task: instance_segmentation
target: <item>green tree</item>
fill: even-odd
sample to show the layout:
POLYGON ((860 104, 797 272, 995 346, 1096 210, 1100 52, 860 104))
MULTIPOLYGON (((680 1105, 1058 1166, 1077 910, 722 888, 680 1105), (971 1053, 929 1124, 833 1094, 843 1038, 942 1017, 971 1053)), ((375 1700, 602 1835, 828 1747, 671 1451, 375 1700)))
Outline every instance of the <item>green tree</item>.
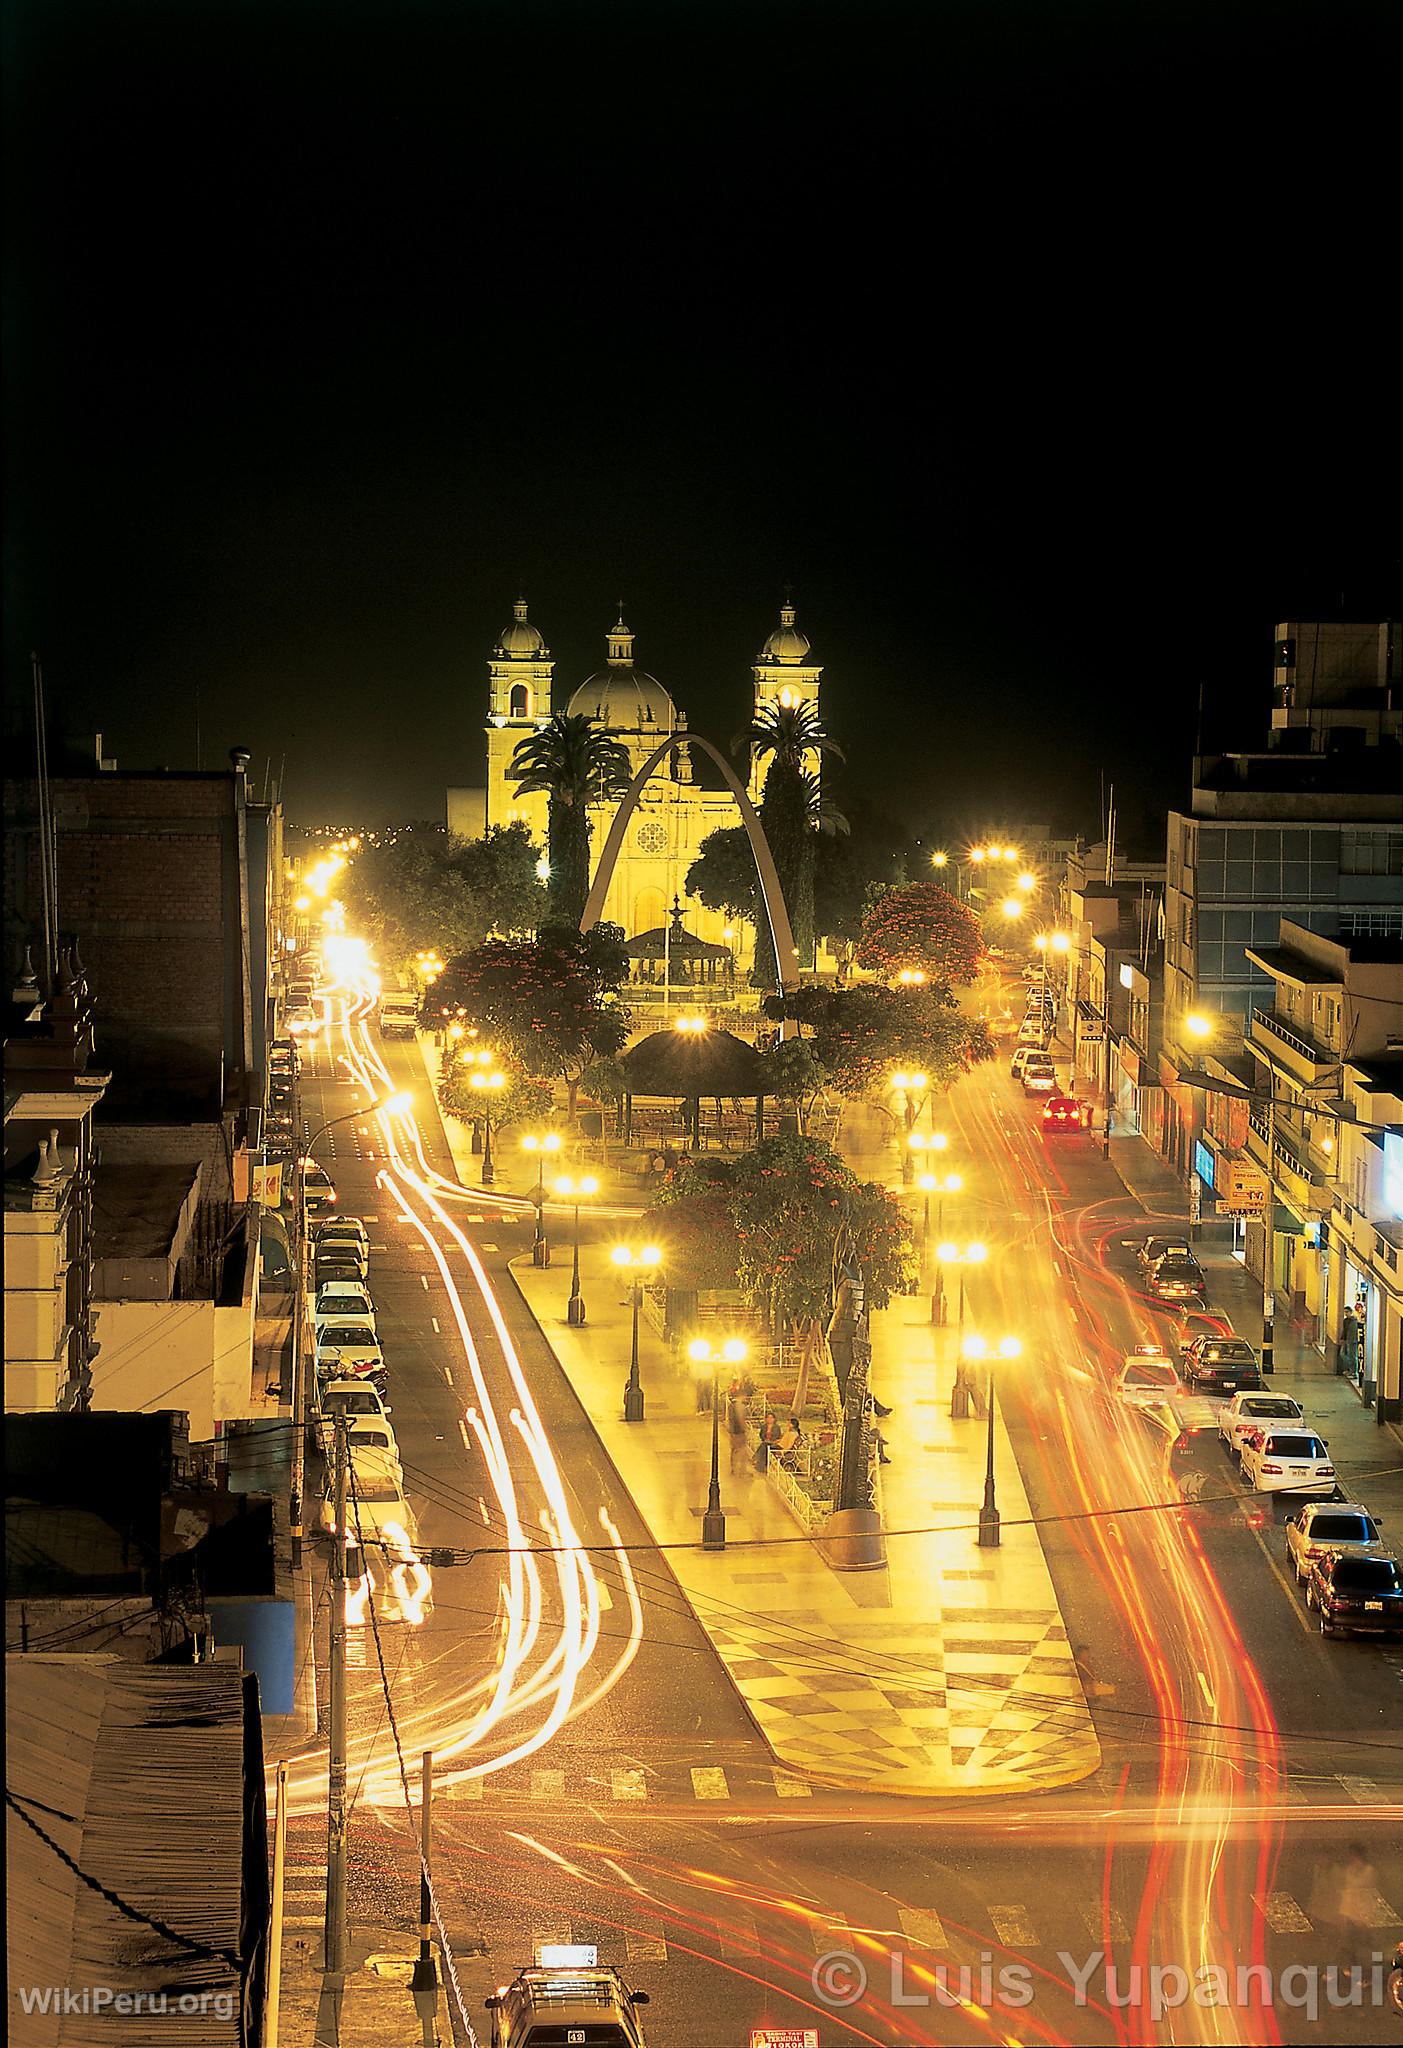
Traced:
POLYGON ((815 1055, 811 1041, 796 1036, 778 1040, 762 1054, 762 1093, 792 1106, 801 1132, 807 1108, 826 1085, 827 1074, 815 1055))
MULTIPOLYGON (((448 866, 462 881, 478 909, 481 927, 467 943, 476 943, 491 933, 509 937, 531 935, 546 918, 548 894, 537 873, 538 850, 524 822, 518 820, 504 826, 490 826, 481 838, 475 840, 453 839, 449 842, 448 866)), ((445 958, 456 948, 437 941, 445 958)))
MULTIPOLYGON (((736 740, 734 749, 749 748, 754 758, 769 760, 758 814, 775 862, 800 961, 811 959, 813 946, 815 833, 824 820, 817 779, 811 771, 811 757, 829 755, 841 760, 843 754, 811 705, 766 705, 736 740)), ((759 986, 777 987, 779 977, 768 919, 757 918, 755 962, 752 978, 759 986)))
POLYGON ((922 972, 946 985, 963 985, 971 982, 986 949, 979 919, 939 883, 922 881, 888 892, 875 901, 864 918, 855 958, 861 968, 889 977, 904 969, 922 972))
POLYGON ((934 1087, 945 1088, 976 1064, 995 1055, 987 1024, 960 1011, 950 991, 939 984, 894 988, 866 983, 842 990, 812 986, 766 999, 766 1015, 798 1022, 830 1084, 843 1096, 858 1097, 881 1085, 894 1067, 916 1066, 927 1073, 934 1087))
POLYGON ((449 962, 437 986, 436 999, 449 1009, 460 1005, 483 1039, 532 1076, 557 1078, 565 1084, 572 1120, 580 1078, 593 1063, 615 1057, 626 1043, 632 1017, 617 996, 627 977, 628 957, 622 931, 615 925, 598 925, 586 935, 566 923, 543 926, 534 941, 489 940, 449 962))
POLYGON ((849 972, 864 918, 874 899, 905 883, 915 847, 905 829, 861 797, 844 801, 850 829, 847 833, 820 834, 815 845, 815 928, 840 957, 841 973, 849 972))
POLYGON ((632 779, 627 748, 607 734, 596 720, 584 714, 557 713, 543 726, 517 744, 509 767, 518 795, 544 793, 548 799, 548 842, 550 911, 552 919, 578 925, 588 895, 590 875, 590 827, 588 807, 623 795, 632 779))
POLYGON ((733 919, 754 922, 764 913, 758 909, 758 878, 753 851, 744 826, 717 828, 703 838, 685 879, 685 892, 713 911, 733 919))

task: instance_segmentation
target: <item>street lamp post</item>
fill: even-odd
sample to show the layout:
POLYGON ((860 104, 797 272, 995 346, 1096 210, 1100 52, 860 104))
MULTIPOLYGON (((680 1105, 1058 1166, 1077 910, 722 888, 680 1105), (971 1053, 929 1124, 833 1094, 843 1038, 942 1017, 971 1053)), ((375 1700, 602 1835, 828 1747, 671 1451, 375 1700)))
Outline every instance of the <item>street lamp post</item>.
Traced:
POLYGON ((987 1448, 984 1496, 979 1518, 977 1541, 978 1547, 999 1547, 1001 1540, 1001 1520, 996 1502, 994 1452, 995 1418, 995 1377, 993 1366, 995 1357, 1011 1359, 1020 1355, 1022 1346, 1017 1338, 1003 1337, 993 1352, 982 1337, 971 1334, 962 1345, 962 1356, 968 1360, 987 1360, 987 1448))
POLYGON ((914 1128, 919 1112, 919 1098, 921 1091, 929 1087, 928 1078, 924 1073, 899 1071, 891 1075, 891 1086, 902 1094, 906 1142, 902 1155, 902 1179, 908 1185, 913 1178, 914 1166, 909 1149, 914 1143, 914 1128))
POLYGON ((970 1399, 963 1348, 963 1335, 965 1316, 965 1266, 983 1263, 987 1257, 987 1247, 976 1240, 963 1247, 949 1242, 938 1244, 936 1256, 941 1266, 950 1265, 957 1269, 958 1285, 958 1313, 957 1322, 962 1348, 952 1389, 951 1414, 954 1420, 968 1417, 970 1399))
POLYGON ((598 1191, 599 1181, 595 1176, 587 1175, 578 1178, 562 1177, 555 1182, 554 1192, 565 1200, 573 1197, 574 1210, 573 1225, 573 1255, 571 1289, 567 1307, 567 1322, 570 1327, 582 1327, 586 1321, 586 1308, 581 1289, 580 1262, 580 1199, 592 1196, 598 1191))
POLYGON ((492 1187, 496 1181, 491 1145, 492 1114, 491 1105, 493 1095, 501 1091, 505 1084, 505 1076, 498 1070, 485 1071, 490 1067, 492 1057, 491 1053, 481 1052, 468 1057, 479 1065, 470 1077, 470 1087, 482 1096, 483 1153, 480 1183, 483 1187, 492 1187))
MULTIPOLYGON (((962 1176, 953 1173, 943 1176, 923 1171, 917 1178, 917 1185, 924 1197, 921 1247, 921 1265, 924 1274, 928 1261, 931 1215, 931 1194, 937 1195, 937 1242, 943 1242, 943 1211, 945 1194, 959 1192, 963 1186, 962 1176)), ((946 1313, 943 1275, 937 1263, 936 1286, 931 1296, 930 1317, 932 1324, 944 1324, 946 1313)))
POLYGON ((645 1272, 656 1269, 661 1260, 661 1250, 655 1245, 645 1245, 637 1249, 622 1244, 614 1246, 611 1257, 616 1268, 632 1276, 632 1333, 630 1374, 625 1390, 623 1419, 630 1423, 645 1420, 645 1402, 639 1374, 639 1329, 642 1277, 645 1272))
POLYGON ((735 1366, 745 1359, 747 1347, 740 1339, 727 1339, 718 1350, 705 1338, 698 1338, 689 1345, 689 1355, 696 1364, 710 1363, 712 1370, 711 1406, 711 1458, 708 1500, 702 1519, 702 1548, 709 1550, 724 1549, 726 1541, 726 1518, 721 1505, 719 1481, 719 1369, 722 1362, 735 1366))
POLYGON ((540 1268, 549 1268, 550 1258, 545 1216, 544 1168, 546 1156, 558 1152, 561 1144, 560 1135, 554 1131, 541 1134, 530 1134, 522 1139, 523 1149, 537 1156, 538 1175, 534 1197, 535 1221, 532 1250, 532 1264, 540 1268))

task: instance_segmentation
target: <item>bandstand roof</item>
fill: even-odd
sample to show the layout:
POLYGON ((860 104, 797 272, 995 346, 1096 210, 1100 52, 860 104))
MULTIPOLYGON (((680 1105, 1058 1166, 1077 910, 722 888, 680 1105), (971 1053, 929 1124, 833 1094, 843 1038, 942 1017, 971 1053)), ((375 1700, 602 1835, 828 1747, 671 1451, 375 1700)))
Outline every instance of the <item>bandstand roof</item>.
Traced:
POLYGON ((755 1096, 763 1093, 763 1064, 754 1047, 724 1029, 713 1028, 703 1031, 660 1030, 649 1035, 623 1054, 620 1061, 630 1093, 636 1096, 696 1097, 755 1096))

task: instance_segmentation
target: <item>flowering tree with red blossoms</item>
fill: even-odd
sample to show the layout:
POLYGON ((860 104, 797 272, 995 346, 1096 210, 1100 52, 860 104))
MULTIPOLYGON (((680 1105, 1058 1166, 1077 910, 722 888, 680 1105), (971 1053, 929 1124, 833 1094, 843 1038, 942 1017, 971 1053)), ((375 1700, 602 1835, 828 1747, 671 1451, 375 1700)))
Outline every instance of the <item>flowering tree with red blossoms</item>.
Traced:
POLYGON ((953 986, 970 984, 986 949, 979 919, 940 884, 919 882, 889 891, 877 899, 864 918, 855 956, 858 967, 890 978, 904 969, 923 972, 932 979, 953 986))

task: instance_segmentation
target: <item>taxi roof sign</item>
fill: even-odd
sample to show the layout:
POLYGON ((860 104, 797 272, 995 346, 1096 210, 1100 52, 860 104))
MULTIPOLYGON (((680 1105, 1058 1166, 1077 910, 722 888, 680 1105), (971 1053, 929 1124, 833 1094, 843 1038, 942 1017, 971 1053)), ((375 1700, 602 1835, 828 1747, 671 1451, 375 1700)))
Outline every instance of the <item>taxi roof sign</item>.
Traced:
POLYGON ((816 2028, 761 2027, 750 2029, 750 2048, 819 2048, 819 2034, 816 2028))
POLYGON ((596 1968, 598 1964, 598 1950, 596 1945, 547 1944, 540 1945, 537 1951, 538 1966, 544 1969, 596 1968))

